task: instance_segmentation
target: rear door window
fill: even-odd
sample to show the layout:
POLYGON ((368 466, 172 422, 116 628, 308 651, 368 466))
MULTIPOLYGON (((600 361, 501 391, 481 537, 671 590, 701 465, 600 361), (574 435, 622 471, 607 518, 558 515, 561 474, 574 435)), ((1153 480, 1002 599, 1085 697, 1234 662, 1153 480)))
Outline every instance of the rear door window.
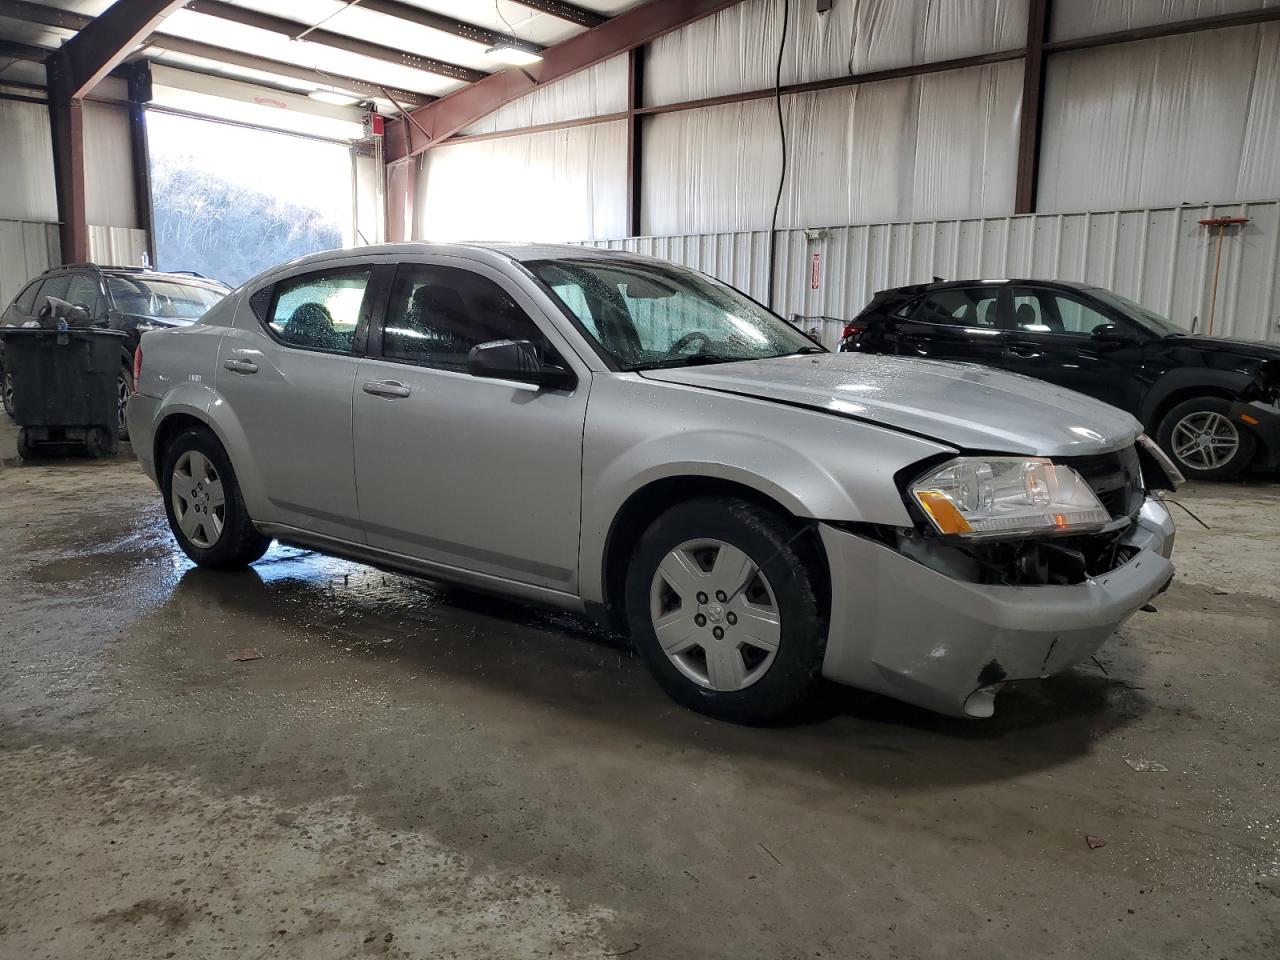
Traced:
POLYGON ((327 352, 350 354, 354 352, 355 334, 359 324, 372 267, 355 267, 312 273, 278 282, 274 288, 274 300, 266 323, 276 338, 291 346, 327 352))
POLYGON ((96 277, 88 273, 76 273, 70 278, 65 299, 74 305, 84 306, 92 319, 98 317, 99 289, 96 277))
POLYGON ((986 288, 967 288, 939 290, 929 294, 921 301, 911 318, 917 322, 992 328, 996 327, 998 318, 997 303, 999 291, 996 287, 986 288))
POLYGON ((30 283, 19 295, 15 300, 14 307, 16 311, 25 315, 30 315, 34 313, 37 294, 42 282, 41 280, 37 280, 30 283))
POLYGON ((45 298, 52 296, 65 301, 72 275, 63 274, 47 278, 40 289, 35 305, 34 313, 38 313, 45 305, 45 298))

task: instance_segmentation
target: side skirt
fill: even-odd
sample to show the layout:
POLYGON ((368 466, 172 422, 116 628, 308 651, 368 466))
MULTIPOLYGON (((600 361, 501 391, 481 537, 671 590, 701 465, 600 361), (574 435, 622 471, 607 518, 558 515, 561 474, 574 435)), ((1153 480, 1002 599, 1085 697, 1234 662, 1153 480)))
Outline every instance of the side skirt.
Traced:
POLYGON ((284 524, 255 522, 255 527, 262 533, 284 544, 340 557, 369 565, 388 572, 422 577, 508 598, 517 598, 576 612, 585 612, 585 605, 579 597, 564 592, 523 583, 450 565, 431 562, 379 548, 314 533, 284 524))

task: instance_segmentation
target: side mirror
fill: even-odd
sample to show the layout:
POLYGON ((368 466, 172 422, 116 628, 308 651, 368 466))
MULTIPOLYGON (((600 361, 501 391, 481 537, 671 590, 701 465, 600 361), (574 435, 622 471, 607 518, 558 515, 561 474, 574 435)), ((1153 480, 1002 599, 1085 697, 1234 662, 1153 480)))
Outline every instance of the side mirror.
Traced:
POLYGON ((517 381, 553 389, 570 389, 576 385, 577 379, 571 371, 559 366, 541 363, 533 344, 526 340, 499 340, 479 344, 472 348, 468 356, 467 372, 475 377, 517 381))
POLYGON ((1102 324, 1091 330, 1091 338, 1096 341, 1118 345, 1127 345, 1137 343, 1139 339, 1134 335, 1125 331, 1115 324, 1102 324))

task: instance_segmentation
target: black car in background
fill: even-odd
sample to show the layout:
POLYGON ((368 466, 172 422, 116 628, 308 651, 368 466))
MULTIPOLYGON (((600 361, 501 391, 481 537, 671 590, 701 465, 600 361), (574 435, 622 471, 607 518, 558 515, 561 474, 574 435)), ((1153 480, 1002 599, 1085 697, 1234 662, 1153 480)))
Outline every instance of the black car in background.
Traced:
POLYGON ((1280 345, 1188 335, 1157 314, 1108 290, 1078 283, 1032 280, 934 282, 881 291, 845 329, 839 349, 979 363, 1045 380, 1094 397, 1133 413, 1191 479, 1227 479, 1252 465, 1264 468, 1280 467, 1280 345))
MULTIPOLYGON (((48 270, 29 282, 0 315, 0 325, 19 326, 36 321, 49 296, 84 308, 93 326, 121 330, 129 336, 122 344, 121 368, 117 386, 120 437, 127 439, 127 426, 124 419, 124 405, 132 391, 133 352, 145 330, 191 324, 231 291, 220 282, 189 273, 161 273, 142 268, 71 264, 48 270)), ((3 352, 0 346, 0 372, 3 376, 3 396, 6 413, 13 414, 10 376, 3 368, 3 352)))

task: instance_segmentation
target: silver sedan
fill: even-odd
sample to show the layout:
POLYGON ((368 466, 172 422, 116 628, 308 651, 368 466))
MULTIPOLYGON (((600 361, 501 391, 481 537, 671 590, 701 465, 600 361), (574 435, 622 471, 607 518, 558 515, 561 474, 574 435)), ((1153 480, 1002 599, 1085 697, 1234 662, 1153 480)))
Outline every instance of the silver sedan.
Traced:
POLYGON ((128 418, 140 464, 159 487, 176 541, 197 564, 220 569, 243 567, 261 557, 272 539, 391 568, 590 614, 633 639, 658 681, 676 700, 717 717, 755 723, 796 710, 824 677, 955 715, 990 716, 1002 685, 1065 670, 1092 655, 1118 625, 1169 585, 1174 531, 1168 511, 1147 489, 1174 484, 1177 473, 1123 411, 1041 382, 974 366, 827 351, 743 294, 705 275, 648 258, 576 246, 401 244, 308 256, 257 277, 186 329, 145 333, 128 418))

